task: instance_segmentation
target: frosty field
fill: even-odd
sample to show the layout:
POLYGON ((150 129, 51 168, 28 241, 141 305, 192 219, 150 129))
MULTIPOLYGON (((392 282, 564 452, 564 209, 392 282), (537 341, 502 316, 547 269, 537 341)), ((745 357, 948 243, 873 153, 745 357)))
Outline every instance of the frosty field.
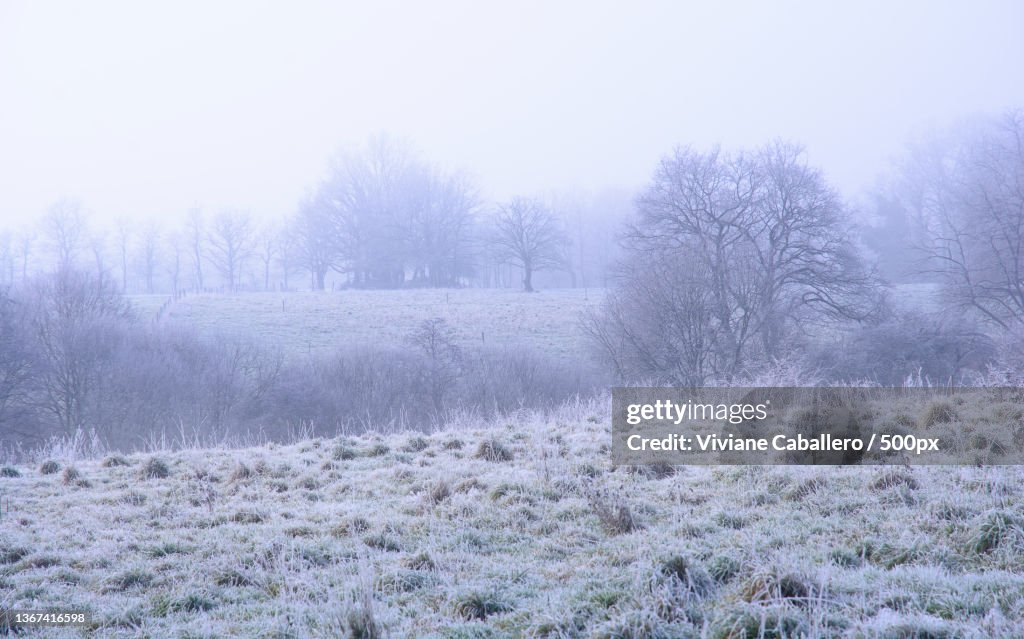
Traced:
MULTIPOLYGON (((13 608, 74 607, 92 612, 92 637, 598 637, 611 638, 874 637, 890 639, 1024 636, 1024 510, 1021 472, 1015 468, 878 468, 744 467, 613 469, 608 465, 609 401, 604 399, 576 403, 548 414, 525 414, 487 428, 461 424, 437 433, 321 439, 240 449, 165 451, 77 460, 61 456, 0 471, 0 606, 13 608)), ((25 636, 84 637, 83 631, 50 629, 25 636)))
MULTIPOLYGON (((551 355, 576 358, 585 356, 585 345, 576 325, 580 312, 601 302, 603 291, 599 289, 555 289, 526 294, 514 289, 412 289, 398 291, 376 290, 347 290, 335 292, 204 294, 187 296, 169 306, 161 321, 182 323, 206 331, 218 331, 228 335, 252 336, 283 348, 287 353, 298 354, 328 350, 344 345, 403 345, 404 338, 424 320, 439 317, 446 319, 464 345, 511 346, 523 344, 539 349, 551 355)), ((140 295, 130 297, 141 318, 153 318, 166 297, 140 295)))

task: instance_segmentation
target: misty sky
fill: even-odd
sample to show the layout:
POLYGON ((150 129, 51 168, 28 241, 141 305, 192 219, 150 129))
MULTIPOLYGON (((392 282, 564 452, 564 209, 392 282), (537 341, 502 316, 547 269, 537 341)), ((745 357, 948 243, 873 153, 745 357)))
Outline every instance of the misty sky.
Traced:
POLYGON ((322 176, 329 153, 342 144, 358 144, 379 130, 407 139, 429 160, 474 174, 488 198, 559 189, 633 188, 646 182, 659 156, 678 143, 756 145, 776 136, 802 142, 835 184, 851 197, 869 185, 912 134, 948 125, 960 117, 1024 105, 1024 2, 614 2, 115 2, 0 2, 0 222, 36 217, 60 195, 75 196, 102 218, 179 215, 196 201, 208 212, 232 206, 264 216, 293 212, 298 198, 322 176))

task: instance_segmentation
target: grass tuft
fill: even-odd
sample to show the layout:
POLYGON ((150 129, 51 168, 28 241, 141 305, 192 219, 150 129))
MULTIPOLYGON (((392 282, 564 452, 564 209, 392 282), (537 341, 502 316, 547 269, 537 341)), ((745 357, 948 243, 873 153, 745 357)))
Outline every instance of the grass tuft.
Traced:
POLYGON ((502 598, 495 590, 488 591, 474 591, 466 593, 457 597, 454 603, 455 613, 462 618, 468 620, 483 620, 492 615, 513 611, 513 606, 502 598))
POLYGON ((999 547, 1011 542, 1019 543, 1024 537, 1024 528, 1020 519, 1013 514, 1005 511, 993 511, 988 513, 974 531, 969 540, 969 547, 972 552, 980 554, 988 553, 999 547))
POLYGON ((167 463, 162 459, 158 457, 152 457, 144 463, 139 472, 141 478, 146 479, 164 479, 170 476, 170 469, 167 463))
POLYGON ((481 459, 491 462, 511 462, 514 458, 512 451, 497 439, 492 438, 482 441, 479 445, 473 457, 481 459))
POLYGON ((131 462, 125 457, 121 455, 112 455, 105 458, 102 463, 102 467, 106 468, 121 467, 126 467, 131 466, 131 462))
POLYGON ((958 419, 958 415, 952 405, 947 402, 941 401, 931 403, 921 416, 919 423, 921 427, 927 429, 939 424, 949 423, 958 419))
POLYGON ((81 478, 81 473, 73 466, 67 466, 62 475, 62 483, 67 486, 70 485, 75 485, 81 478))
POLYGON ((919 489, 919 484, 915 478, 908 472, 901 470, 889 470, 882 473, 875 478, 870 485, 871 489, 878 491, 901 487, 905 487, 909 489, 919 489))
POLYGON ((40 474, 45 475, 49 475, 58 473, 61 469, 61 465, 57 462, 53 460, 47 460, 41 464, 39 470, 40 474))

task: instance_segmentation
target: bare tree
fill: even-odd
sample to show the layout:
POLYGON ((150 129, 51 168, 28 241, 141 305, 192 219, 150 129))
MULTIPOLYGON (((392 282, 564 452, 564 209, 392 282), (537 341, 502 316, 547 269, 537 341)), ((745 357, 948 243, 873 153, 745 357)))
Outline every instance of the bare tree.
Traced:
POLYGON ((807 166, 801 148, 776 142, 751 154, 700 153, 684 148, 663 159, 650 186, 637 200, 637 219, 623 239, 629 261, 620 274, 618 292, 610 297, 603 316, 589 320, 589 332, 623 373, 640 376, 655 374, 674 383, 703 383, 710 378, 731 378, 752 364, 768 361, 782 354, 787 341, 796 328, 815 321, 872 320, 883 311, 881 284, 857 254, 841 201, 817 171, 807 166), (661 338, 668 344, 658 351, 661 338))
POLYGON ((0 431, 25 436, 30 435, 26 430, 32 427, 22 418, 27 406, 30 393, 30 385, 34 372, 36 354, 31 345, 31 336, 25 328, 27 319, 24 305, 11 298, 6 290, 0 290, 0 431))
POLYGON ((162 231, 155 221, 150 221, 143 228, 140 236, 139 251, 137 259, 142 274, 146 292, 152 295, 156 290, 156 279, 159 263, 159 256, 162 238, 162 231))
POLYGON ((264 226, 258 233, 255 241, 256 247, 256 252, 263 267, 263 291, 270 291, 270 277, 272 265, 279 252, 279 238, 282 234, 278 229, 270 226, 264 226))
POLYGON ((40 361, 41 374, 42 407, 52 415, 63 433, 69 434, 88 425, 88 416, 91 410, 103 408, 93 403, 97 396, 97 389, 110 375, 111 356, 120 337, 119 325, 130 317, 129 307, 122 295, 107 279, 94 277, 90 272, 69 269, 56 272, 40 280, 32 289, 34 295, 31 323, 34 338, 33 347, 40 361))
POLYGON ((956 309, 975 312, 990 323, 1003 329, 1024 324, 1024 109, 1006 113, 998 120, 985 123, 945 140, 934 140, 931 146, 916 148, 903 168, 900 197, 921 230, 916 246, 923 257, 919 264, 920 271, 939 278, 946 297, 956 309))
POLYGON ((203 268, 204 241, 205 233, 203 218, 199 208, 195 205, 188 213, 186 223, 186 232, 196 288, 201 291, 205 288, 205 284, 203 268))
POLYGON ((533 292, 532 279, 534 272, 547 269, 562 269, 567 265, 566 249, 569 244, 569 238, 563 231, 558 219, 549 208, 537 199, 518 197, 498 207, 492 220, 493 228, 489 241, 494 257, 513 263, 523 270, 523 287, 526 292, 533 292))
POLYGON ((340 258, 337 241, 332 235, 332 224, 330 207, 320 195, 307 195, 300 204, 298 213, 292 223, 290 231, 291 243, 297 259, 310 273, 312 290, 324 290, 326 275, 332 269, 338 267, 340 258))
POLYGON ((22 284, 27 283, 29 278, 29 267, 30 259, 37 235, 31 229, 24 229, 19 233, 18 240, 18 254, 20 262, 21 280, 22 284))
POLYGON ((222 275, 231 291, 237 291, 240 286, 244 267, 253 254, 255 242, 255 237, 251 217, 246 211, 224 211, 215 218, 208 236, 210 252, 209 259, 222 275))
POLYGON ((171 284, 171 294, 176 299, 181 291, 182 259, 182 248, 184 243, 181 231, 176 231, 167 235, 164 245, 168 254, 166 261, 166 272, 171 284))
POLYGON ((48 210, 42 221, 43 233, 55 261, 55 265, 58 270, 64 270, 73 267, 87 239, 87 225, 80 201, 64 198, 54 203, 48 210))
POLYGON ((118 257, 121 277, 120 282, 121 290, 127 293, 128 289, 129 257, 132 244, 132 229, 128 219, 122 217, 117 220, 115 231, 115 238, 117 245, 118 257))

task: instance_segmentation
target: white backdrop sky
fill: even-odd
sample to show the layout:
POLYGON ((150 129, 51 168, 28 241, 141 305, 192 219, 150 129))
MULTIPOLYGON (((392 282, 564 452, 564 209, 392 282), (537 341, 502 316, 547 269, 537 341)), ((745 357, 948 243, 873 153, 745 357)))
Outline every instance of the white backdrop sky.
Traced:
POLYGON ((850 197, 869 186, 911 135, 970 116, 1024 105, 1024 1, 940 2, 593 2, 186 2, 24 2, 0 0, 0 225, 38 216, 59 196, 77 197, 100 218, 178 216, 196 201, 208 212, 231 206, 269 217, 292 212, 301 194, 321 177, 330 151, 382 131, 406 138, 429 160, 474 174, 488 198, 559 189, 635 188, 645 183, 659 157, 677 144, 746 146, 781 137, 806 144, 811 158, 850 197))

